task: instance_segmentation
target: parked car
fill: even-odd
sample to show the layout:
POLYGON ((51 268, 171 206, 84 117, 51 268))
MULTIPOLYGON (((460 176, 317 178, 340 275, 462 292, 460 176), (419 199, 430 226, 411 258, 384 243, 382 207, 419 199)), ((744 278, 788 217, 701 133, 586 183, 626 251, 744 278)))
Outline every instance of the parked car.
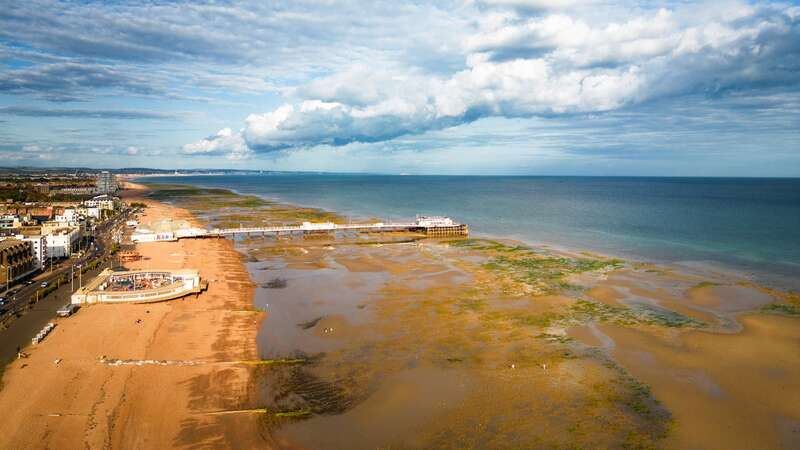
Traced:
POLYGON ((42 282, 41 284, 41 288, 46 288, 48 286, 48 282, 42 282))

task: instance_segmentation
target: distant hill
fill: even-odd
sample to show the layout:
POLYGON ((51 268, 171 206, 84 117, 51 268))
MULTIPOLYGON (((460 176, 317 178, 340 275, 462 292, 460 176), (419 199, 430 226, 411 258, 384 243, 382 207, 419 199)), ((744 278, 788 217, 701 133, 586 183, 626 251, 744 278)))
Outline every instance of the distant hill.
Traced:
MULTIPOLYGON (((63 174, 93 174, 103 171, 107 171, 117 174, 127 174, 131 173, 140 174, 161 174, 168 175, 176 173, 175 169, 160 169, 137 167, 109 169, 81 167, 30 167, 21 166, 17 167, 0 167, 0 173, 35 174, 47 173, 52 174, 56 173, 63 174)), ((221 169, 181 169, 176 172, 183 174, 207 174, 211 173, 220 174, 255 174, 261 172, 257 170, 221 169)))

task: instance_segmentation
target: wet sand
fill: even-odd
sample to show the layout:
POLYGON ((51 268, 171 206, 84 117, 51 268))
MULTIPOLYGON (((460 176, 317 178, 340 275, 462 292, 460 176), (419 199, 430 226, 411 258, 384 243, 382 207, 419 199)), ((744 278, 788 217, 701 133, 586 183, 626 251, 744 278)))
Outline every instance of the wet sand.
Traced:
POLYGON ((298 239, 279 242, 249 241, 238 248, 256 257, 248 266, 257 284, 281 277, 287 285, 279 289, 257 288, 256 302, 271 311, 258 337, 262 356, 310 358, 308 365, 270 369, 262 374, 262 401, 273 408, 309 412, 300 420, 268 422, 269 442, 281 448, 547 448, 796 448, 800 425, 800 399, 795 395, 800 367, 800 319, 756 312, 777 299, 758 288, 743 285, 734 279, 707 280, 693 274, 628 266, 608 271, 590 271, 569 278, 581 288, 548 295, 533 294, 512 277, 485 269, 486 257, 432 240, 410 244, 354 246, 298 239), (582 298, 617 308, 592 317, 565 314, 582 298))
MULTIPOLYGON (((238 254, 226 240, 185 240, 179 242, 137 245, 144 259, 127 265, 132 268, 198 268, 203 278, 210 281, 208 290, 197 297, 155 304, 139 305, 99 305, 84 307, 73 317, 55 320, 57 327, 41 344, 24 349, 31 355, 9 365, 5 372, 0 397, 0 408, 3 412, 0 448, 16 449, 39 448, 255 448, 263 445, 257 415, 208 415, 212 411, 252 408, 255 403, 250 366, 223 362, 256 359, 255 337, 262 315, 252 309, 252 284, 238 254), (130 360, 168 360, 170 365, 129 365, 111 366, 98 360, 102 358, 130 360)), ((144 221, 154 221, 169 217, 193 220, 187 211, 146 200, 147 205, 144 221)))
POLYGON ((370 449, 374 448, 612 448, 656 442, 665 431, 668 415, 651 399, 635 391, 635 383, 607 361, 588 352, 576 352, 564 344, 540 338, 541 327, 521 325, 517 317, 529 318, 562 308, 571 300, 557 295, 529 299, 503 292, 507 286, 464 257, 468 254, 435 241, 374 246, 350 245, 335 241, 310 243, 298 238, 291 242, 242 242, 239 249, 259 257, 248 265, 257 285, 279 277, 287 281, 284 288, 257 288, 256 303, 270 311, 258 337, 263 358, 307 358, 307 365, 274 367, 261 373, 262 400, 270 409, 308 412, 301 420, 278 420, 265 424, 271 443, 280 448, 370 449), (293 252, 264 251, 274 245, 295 247, 293 252), (633 407, 646 408, 648 412, 636 412, 633 407))
MULTIPOLYGON (((403 236, 366 235, 310 238, 294 237, 240 239, 235 247, 247 256, 249 273, 256 284, 255 304, 269 312, 258 336, 260 356, 276 363, 258 368, 258 403, 268 410, 262 430, 269 444, 279 448, 737 448, 796 448, 798 416, 795 398, 780 394, 795 387, 789 377, 795 375, 798 319, 763 313, 762 308, 783 302, 771 311, 793 311, 798 300, 709 270, 688 273, 678 268, 624 262, 597 255, 529 247, 513 242, 482 240, 453 241, 421 240, 403 236), (733 429, 749 438, 736 441, 733 434, 733 429)), ((246 224, 267 222, 292 216, 292 207, 242 198, 218 212, 202 206, 209 223, 225 223, 234 215, 246 224), (239 206, 245 201, 258 205, 249 209, 239 206)))
MULTIPOLYGON (((663 446, 667 448, 708 449, 800 448, 800 327, 800 318, 753 312, 776 299, 757 288, 728 280, 729 284, 705 283, 685 286, 671 292, 662 288, 647 290, 631 282, 629 275, 621 274, 590 290, 588 294, 604 302, 624 302, 634 298, 645 299, 673 310, 694 311, 710 325, 708 330, 671 330, 626 327, 613 324, 596 324, 571 328, 570 334, 587 346, 602 349, 637 379, 649 386, 654 394, 674 416, 675 424, 663 446)), ((679 285, 678 281, 666 277, 661 283, 679 285)), ((651 278, 651 286, 660 280, 651 278)))
POLYGON ((688 332, 670 339, 615 326, 600 326, 601 330, 615 342, 613 356, 637 378, 648 384, 676 418, 674 431, 665 443, 666 448, 739 449, 770 448, 800 448, 800 327, 795 319, 771 315, 749 315, 739 317, 744 330, 735 334, 721 334, 705 332, 688 332))

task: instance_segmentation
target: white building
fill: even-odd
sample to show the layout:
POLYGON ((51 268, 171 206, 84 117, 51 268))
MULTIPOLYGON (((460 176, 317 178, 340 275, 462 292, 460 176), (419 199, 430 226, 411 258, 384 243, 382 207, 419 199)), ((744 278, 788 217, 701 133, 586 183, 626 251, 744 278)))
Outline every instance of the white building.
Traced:
POLYGON ((115 208, 115 204, 116 200, 114 197, 107 195, 99 195, 83 202, 84 206, 89 207, 96 207, 102 210, 106 210, 113 211, 115 208))
POLYGON ((456 225, 453 220, 448 217, 442 216, 416 216, 416 225, 422 227, 451 227, 456 225))
POLYGON ((207 283, 201 282, 199 271, 191 269, 169 270, 139 270, 119 272, 115 272, 110 269, 106 269, 94 279, 71 295, 71 304, 116 303, 145 303, 165 301, 193 294, 198 294, 207 287, 207 283))
POLYGON ((101 215, 102 213, 100 208, 98 207, 84 207, 86 208, 82 208, 80 212, 81 212, 86 216, 84 217, 89 217, 97 219, 101 219, 101 215))
POLYGON ((23 241, 31 242, 33 247, 33 253, 38 269, 45 267, 45 263, 48 257, 46 236, 40 235, 30 235, 32 236, 17 235, 16 239, 23 241))
POLYGON ((90 218, 101 219, 101 208, 94 206, 81 206, 76 208, 65 208, 63 214, 55 216, 55 221, 61 223, 69 224, 78 222, 82 218, 90 218))
POLYGON ((54 216, 54 221, 60 224, 66 224, 72 222, 76 217, 76 213, 74 208, 65 208, 63 214, 54 216))
POLYGON ((21 224, 19 217, 15 215, 4 215, 0 217, 0 228, 4 229, 8 229, 19 228, 21 224))
POLYGON ((79 228, 70 227, 53 230, 51 233, 46 235, 46 241, 47 253, 49 258, 59 258, 70 257, 77 248, 81 233, 79 228))

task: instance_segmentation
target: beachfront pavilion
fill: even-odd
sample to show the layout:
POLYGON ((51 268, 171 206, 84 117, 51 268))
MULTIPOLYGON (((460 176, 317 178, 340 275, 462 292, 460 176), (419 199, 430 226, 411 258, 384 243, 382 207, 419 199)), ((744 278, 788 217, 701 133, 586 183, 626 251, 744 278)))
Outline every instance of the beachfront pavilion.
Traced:
POLYGON ((198 270, 191 269, 169 270, 148 270, 114 271, 107 268, 87 284, 79 289, 72 295, 71 303, 76 304, 111 303, 146 303, 170 300, 201 292, 206 287, 206 283, 201 281, 198 270))

